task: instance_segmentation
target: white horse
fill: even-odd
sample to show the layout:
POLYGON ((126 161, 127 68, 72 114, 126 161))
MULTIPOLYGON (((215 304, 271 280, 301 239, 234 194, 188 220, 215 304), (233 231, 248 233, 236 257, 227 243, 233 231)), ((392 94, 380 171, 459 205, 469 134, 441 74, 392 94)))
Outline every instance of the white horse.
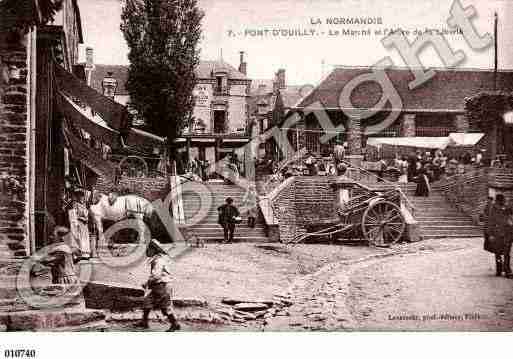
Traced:
POLYGON ((115 197, 110 197, 104 194, 96 192, 93 198, 93 203, 89 209, 90 213, 93 218, 98 230, 98 243, 105 244, 105 239, 102 220, 108 220, 118 222, 122 220, 131 218, 140 220, 138 226, 138 232, 140 235, 144 232, 146 228, 142 221, 146 218, 149 218, 153 212, 153 206, 147 199, 134 195, 126 195, 115 197))

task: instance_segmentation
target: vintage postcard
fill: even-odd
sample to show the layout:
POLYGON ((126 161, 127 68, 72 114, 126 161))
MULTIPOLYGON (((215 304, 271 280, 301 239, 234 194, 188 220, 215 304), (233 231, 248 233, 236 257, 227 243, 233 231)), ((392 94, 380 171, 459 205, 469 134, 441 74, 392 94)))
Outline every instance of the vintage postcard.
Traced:
MULTIPOLYGON (((347 0, 0 0, 0 332, 280 332, 511 331, 513 327, 513 277, 510 260, 513 233, 513 2, 466 0, 347 0)), ((5 347, 4 358, 38 357, 34 351, 5 347)))

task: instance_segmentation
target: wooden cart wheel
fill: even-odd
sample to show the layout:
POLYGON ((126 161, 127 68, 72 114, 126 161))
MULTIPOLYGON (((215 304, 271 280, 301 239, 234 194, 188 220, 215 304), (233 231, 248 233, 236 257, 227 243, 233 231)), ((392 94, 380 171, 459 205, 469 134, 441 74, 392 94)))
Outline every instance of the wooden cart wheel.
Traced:
POLYGON ((397 242, 403 234, 406 226, 405 221, 398 206, 391 202, 384 200, 380 200, 370 204, 363 214, 361 223, 363 236, 372 244, 378 246, 385 246, 397 242))

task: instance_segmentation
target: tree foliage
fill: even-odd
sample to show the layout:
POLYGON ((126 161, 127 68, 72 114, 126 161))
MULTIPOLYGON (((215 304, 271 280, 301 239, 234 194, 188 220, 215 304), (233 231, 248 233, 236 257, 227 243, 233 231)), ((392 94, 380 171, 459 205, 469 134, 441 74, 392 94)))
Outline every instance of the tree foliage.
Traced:
POLYGON ((505 111, 513 109, 513 95, 509 93, 497 92, 483 92, 465 99, 465 108, 467 117, 472 127, 476 128, 484 132, 488 132, 490 129, 493 121, 501 121, 501 116, 505 111))
POLYGON ((198 45, 201 35, 201 21, 204 13, 197 7, 197 0, 127 0, 123 7, 121 28, 129 48, 128 56, 130 63, 126 87, 130 95, 131 105, 144 120, 144 128, 152 133, 166 137, 171 143, 190 119, 194 105, 193 90, 196 82, 195 69, 199 63, 199 54, 198 45))

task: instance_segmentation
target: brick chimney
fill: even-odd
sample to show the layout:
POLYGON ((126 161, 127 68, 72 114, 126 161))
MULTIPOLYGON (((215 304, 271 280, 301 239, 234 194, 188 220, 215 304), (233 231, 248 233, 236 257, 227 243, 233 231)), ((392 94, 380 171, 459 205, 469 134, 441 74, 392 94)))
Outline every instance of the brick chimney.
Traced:
POLYGON ((86 68, 88 69, 93 68, 94 62, 93 48, 91 47, 87 47, 85 51, 86 55, 86 68))
POLYGON ((91 87, 91 82, 92 72, 94 68, 94 55, 93 48, 91 47, 86 47, 85 51, 86 57, 85 69, 86 75, 86 81, 89 87, 90 85, 91 87))
POLYGON ((285 69, 279 69, 277 73, 276 74, 276 79, 277 85, 279 89, 283 89, 286 88, 286 73, 285 69))
POLYGON ((278 92, 279 88, 279 83, 276 77, 275 76, 275 80, 273 82, 273 94, 276 94, 278 92))
POLYGON ((240 51, 240 59, 239 72, 243 73, 241 74, 247 75, 247 64, 244 60, 244 51, 240 51))

